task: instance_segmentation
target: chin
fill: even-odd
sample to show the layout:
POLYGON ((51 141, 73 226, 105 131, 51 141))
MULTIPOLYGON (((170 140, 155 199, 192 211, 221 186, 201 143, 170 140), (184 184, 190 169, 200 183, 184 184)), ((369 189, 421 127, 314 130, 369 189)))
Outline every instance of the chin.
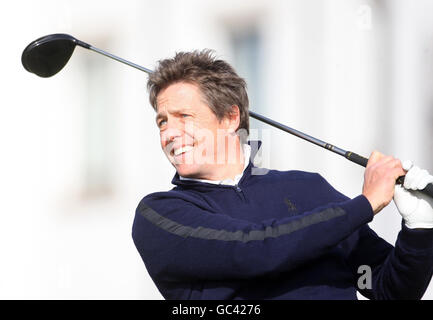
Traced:
POLYGON ((184 165, 183 164, 175 166, 178 174, 183 177, 190 178, 195 178, 200 179, 200 171, 196 166, 188 165, 184 165))

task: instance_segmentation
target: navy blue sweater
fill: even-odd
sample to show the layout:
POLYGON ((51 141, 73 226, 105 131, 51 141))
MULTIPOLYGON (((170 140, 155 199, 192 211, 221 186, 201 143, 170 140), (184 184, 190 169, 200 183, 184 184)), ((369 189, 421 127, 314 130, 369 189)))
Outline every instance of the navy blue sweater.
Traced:
MULTIPOLYGON (((356 289, 369 299, 420 299, 428 286, 433 270, 433 229, 413 230, 406 228, 403 223, 394 248, 366 225, 373 219, 372 207, 363 195, 350 199, 337 191, 319 174, 299 171, 284 171, 270 170, 266 175, 251 175, 253 165, 251 161, 237 186, 217 185, 194 181, 180 180, 177 172, 172 182, 176 187, 169 191, 152 193, 143 198, 137 209, 132 230, 133 239, 149 273, 164 298, 169 299, 356 299, 356 289), (363 265, 369 266, 372 271, 372 287, 360 290, 357 286, 359 277, 358 268, 363 265)), ((256 151, 252 150, 252 160, 256 151)))

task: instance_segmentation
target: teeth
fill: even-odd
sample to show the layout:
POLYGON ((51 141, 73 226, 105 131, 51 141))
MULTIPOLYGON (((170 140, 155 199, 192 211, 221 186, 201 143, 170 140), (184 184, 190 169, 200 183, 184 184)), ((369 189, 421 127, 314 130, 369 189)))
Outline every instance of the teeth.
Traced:
POLYGON ((182 147, 178 149, 174 150, 174 155, 177 156, 185 152, 187 152, 193 149, 193 146, 184 146, 186 147, 182 147))

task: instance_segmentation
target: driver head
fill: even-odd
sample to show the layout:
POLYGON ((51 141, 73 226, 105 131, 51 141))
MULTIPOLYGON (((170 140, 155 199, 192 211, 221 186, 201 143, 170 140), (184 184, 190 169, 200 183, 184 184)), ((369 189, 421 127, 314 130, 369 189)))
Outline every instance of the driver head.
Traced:
POLYGON ((26 70, 41 77, 51 77, 60 71, 67 63, 72 55, 78 40, 71 36, 66 34, 52 34, 40 38, 32 42, 24 49, 21 60, 23 65, 26 70))

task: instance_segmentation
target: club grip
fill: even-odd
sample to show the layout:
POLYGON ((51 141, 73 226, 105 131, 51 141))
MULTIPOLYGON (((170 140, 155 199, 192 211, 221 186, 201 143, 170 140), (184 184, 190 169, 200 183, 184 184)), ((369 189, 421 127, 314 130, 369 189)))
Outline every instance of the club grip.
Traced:
POLYGON ((422 190, 421 191, 421 192, 433 198, 433 184, 431 183, 430 183, 422 190))
MULTIPOLYGON (((417 190, 420 192, 433 198, 433 184, 431 183, 429 183, 424 189, 420 190, 417 190)), ((404 183, 404 176, 400 176, 395 183, 403 185, 404 183)))
MULTIPOLYGON (((361 156, 355 153, 348 151, 344 154, 347 159, 364 167, 366 167, 368 162, 368 159, 361 156)), ((433 198, 433 183, 429 183, 423 190, 418 191, 433 198)), ((404 176, 402 176, 397 179, 396 183, 399 184, 403 185, 404 181, 404 176)))
POLYGON ((348 151, 345 154, 345 156, 347 159, 364 167, 366 167, 368 162, 368 159, 361 156, 355 153, 348 151))

